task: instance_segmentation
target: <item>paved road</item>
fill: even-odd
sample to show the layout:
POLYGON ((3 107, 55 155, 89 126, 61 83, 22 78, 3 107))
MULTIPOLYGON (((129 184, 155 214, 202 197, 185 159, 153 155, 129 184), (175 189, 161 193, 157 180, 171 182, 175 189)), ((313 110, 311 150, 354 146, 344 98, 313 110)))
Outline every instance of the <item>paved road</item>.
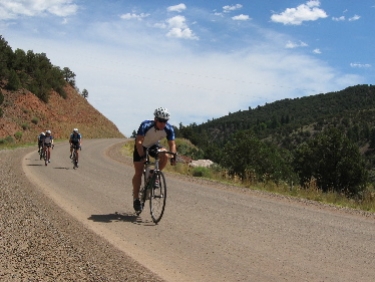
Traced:
POLYGON ((146 266, 167 281, 351 281, 374 281, 375 273, 375 216, 365 217, 357 214, 319 205, 237 188, 211 184, 190 178, 176 177, 167 173, 168 195, 166 212, 159 225, 154 225, 147 210, 138 218, 133 214, 130 185, 133 169, 130 165, 110 159, 104 151, 112 145, 125 141, 120 139, 85 140, 81 153, 80 168, 73 171, 68 155, 68 144, 57 144, 52 152, 51 164, 45 167, 34 152, 26 156, 23 165, 26 176, 59 205, 86 226, 121 250, 146 266))

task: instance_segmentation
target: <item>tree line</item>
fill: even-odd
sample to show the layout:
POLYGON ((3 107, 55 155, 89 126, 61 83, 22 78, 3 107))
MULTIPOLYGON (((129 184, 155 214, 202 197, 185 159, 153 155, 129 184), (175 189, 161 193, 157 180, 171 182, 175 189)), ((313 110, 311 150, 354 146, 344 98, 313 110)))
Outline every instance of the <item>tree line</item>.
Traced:
MULTIPOLYGON (((13 52, 7 41, 0 34, 0 81, 5 82, 5 88, 11 91, 15 91, 21 88, 25 88, 37 96, 41 100, 47 103, 52 89, 56 91, 61 97, 66 98, 64 87, 67 83, 76 88, 75 81, 75 73, 67 67, 61 68, 53 65, 47 57, 45 53, 35 53, 31 50, 26 52, 21 49, 17 49, 13 52)), ((83 97, 88 98, 88 92, 85 88, 81 94, 83 97)))

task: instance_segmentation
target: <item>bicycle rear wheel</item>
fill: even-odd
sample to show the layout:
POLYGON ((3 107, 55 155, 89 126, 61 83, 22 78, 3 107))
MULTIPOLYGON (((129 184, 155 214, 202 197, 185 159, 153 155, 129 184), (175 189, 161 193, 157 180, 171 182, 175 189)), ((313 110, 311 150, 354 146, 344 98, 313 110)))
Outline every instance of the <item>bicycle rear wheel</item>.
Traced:
POLYGON ((45 166, 47 166, 47 160, 48 154, 47 150, 49 149, 45 148, 43 154, 43 158, 45 162, 45 166))
POLYGON ((77 154, 76 149, 74 149, 73 154, 73 166, 74 164, 73 169, 76 169, 78 167, 77 162, 77 154))
POLYGON ((155 172, 153 178, 153 183, 158 180, 158 187, 155 187, 151 188, 150 207, 150 211, 153 222, 156 224, 160 221, 163 215, 165 208, 166 203, 167 191, 166 181, 163 173, 159 171, 160 172, 155 172))

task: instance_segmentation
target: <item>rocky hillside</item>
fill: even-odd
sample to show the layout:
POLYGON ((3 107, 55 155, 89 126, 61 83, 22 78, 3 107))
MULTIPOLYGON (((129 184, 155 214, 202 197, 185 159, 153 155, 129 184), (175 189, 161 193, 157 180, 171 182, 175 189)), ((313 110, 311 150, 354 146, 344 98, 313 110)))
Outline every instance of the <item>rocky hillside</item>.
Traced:
POLYGON ((0 139, 1 143, 9 143, 13 142, 22 143, 36 142, 37 135, 41 132, 50 129, 55 139, 68 139, 73 128, 78 128, 84 138, 120 138, 125 137, 118 129, 115 125, 97 110, 71 86, 67 82, 65 89, 67 96, 65 99, 55 92, 51 93, 48 103, 43 102, 31 92, 22 88, 16 91, 9 91, 1 89, 4 99, 0 107, 2 111, 2 116, 0 119, 0 139))

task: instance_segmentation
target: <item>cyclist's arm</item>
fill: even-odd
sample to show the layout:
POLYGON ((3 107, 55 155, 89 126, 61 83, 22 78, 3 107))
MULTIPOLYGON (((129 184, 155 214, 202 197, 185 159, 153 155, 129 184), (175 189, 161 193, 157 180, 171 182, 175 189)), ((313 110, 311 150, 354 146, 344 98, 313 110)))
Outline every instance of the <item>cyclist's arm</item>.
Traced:
MULTIPOLYGON (((175 140, 168 140, 169 150, 174 153, 176 153, 176 145, 175 140)), ((173 157, 170 161, 172 166, 173 165, 174 165, 176 161, 175 157, 174 159, 173 157)))

